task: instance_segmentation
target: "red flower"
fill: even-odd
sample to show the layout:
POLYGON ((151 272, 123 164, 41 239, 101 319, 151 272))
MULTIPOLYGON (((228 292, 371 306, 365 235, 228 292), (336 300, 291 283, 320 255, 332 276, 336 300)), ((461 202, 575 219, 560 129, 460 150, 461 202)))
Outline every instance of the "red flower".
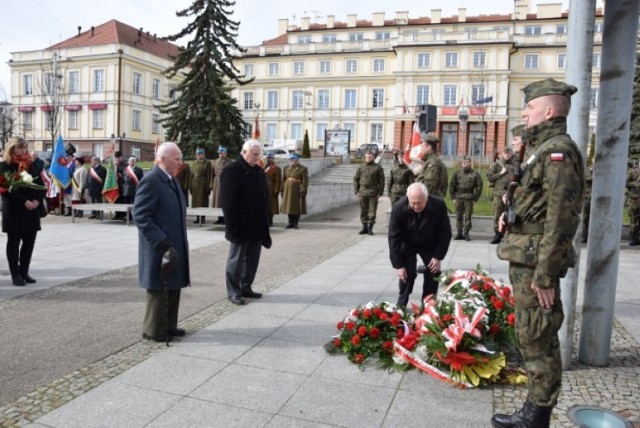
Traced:
POLYGON ((378 307, 376 307, 373 309, 373 313, 377 316, 379 316, 379 315, 382 311, 383 310, 378 307))
POLYGON ((366 357, 362 354, 358 353, 359 354, 356 354, 354 358, 354 362, 357 364, 360 364, 364 362, 365 358, 366 357))
POLYGON ((452 315, 447 313, 448 314, 444 314, 441 318, 442 321, 446 323, 449 322, 453 321, 453 317, 452 315))
POLYGON ((344 324, 341 320, 340 322, 338 322, 336 326, 338 330, 342 330, 344 328, 344 324))
POLYGON ((511 291, 508 287, 504 287, 503 289, 502 287, 502 294, 503 294, 505 298, 507 298, 511 295, 511 291))
POLYGON ((387 351, 391 350, 393 347, 393 342, 389 341, 384 341, 382 347, 383 345, 383 349, 387 351))
POLYGON ((500 310, 504 309, 504 301, 496 298, 493 302, 494 307, 498 310, 500 310))
POLYGON ((513 326, 514 325, 516 320, 515 313, 510 313, 507 317, 506 319, 508 324, 513 326))
POLYGON ((349 321, 347 324, 346 328, 351 331, 352 330, 355 328, 355 323, 353 321, 349 321))
POLYGON ((340 347, 342 346, 342 342, 340 338, 334 338, 333 343, 334 346, 336 347, 340 347))
POLYGON ((435 354, 443 363, 450 365, 451 369, 455 371, 459 371, 465 366, 476 362, 476 358, 468 353, 466 352, 449 352, 445 358, 440 352, 441 351, 436 351, 435 354))
POLYGON ((369 319, 371 315, 371 311, 369 309, 365 309, 362 314, 365 319, 369 319))
POLYGON ((356 346, 360 344, 361 339, 359 335, 354 335, 351 340, 351 343, 356 346))
POLYGON ((473 284, 471 287, 472 289, 476 291, 480 291, 481 289, 480 285, 478 284, 473 284))
POLYGON ((488 331, 488 335, 492 335, 496 333, 500 330, 500 326, 496 323, 495 323, 491 325, 488 331))
POLYGON ((402 338, 404 335, 404 329, 400 328, 398 329, 397 329, 396 333, 396 337, 398 338, 402 338))
POLYGON ((389 317, 387 313, 383 311, 381 311, 378 315, 379 319, 382 320, 387 320, 389 317))
POLYGON ((359 315, 359 310, 356 308, 355 308, 352 313, 352 314, 354 317, 358 317, 359 315))
POLYGON ((372 327, 369 332, 371 338, 375 339, 380 335, 380 331, 379 328, 375 327, 372 327))
POLYGON ((367 334, 367 330, 366 326, 360 326, 357 331, 360 336, 365 336, 367 334))
POLYGON ((491 284, 487 283, 485 283, 484 286, 484 290, 487 291, 491 291, 493 287, 492 286, 491 284))

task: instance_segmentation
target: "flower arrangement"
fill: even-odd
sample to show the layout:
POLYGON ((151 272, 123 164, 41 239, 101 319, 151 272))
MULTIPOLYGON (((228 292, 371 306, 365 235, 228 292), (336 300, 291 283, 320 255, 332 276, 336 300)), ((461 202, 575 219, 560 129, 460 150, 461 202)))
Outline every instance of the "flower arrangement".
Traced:
POLYGON ((20 188, 29 188, 39 190, 45 190, 47 187, 33 183, 33 178, 26 170, 21 172, 6 172, 2 175, 0 175, 0 195, 8 192, 12 192, 20 188))
POLYGON ((475 270, 447 272, 438 279, 444 290, 436 296, 428 296, 421 306, 413 305, 413 315, 406 315, 394 305, 386 302, 378 304, 371 302, 363 307, 356 307, 343 322, 338 323, 339 334, 334 338, 333 347, 347 354, 352 362, 360 364, 372 356, 377 356, 384 367, 404 370, 413 366, 439 379, 463 388, 474 387, 503 380, 513 383, 520 383, 524 380, 519 371, 513 372, 508 369, 505 355, 500 351, 500 347, 514 344, 515 302, 511 286, 495 280, 478 266, 475 270), (385 313, 389 320, 384 322, 375 314, 385 313), (394 355, 390 357, 389 341, 392 341, 394 355), (372 327, 377 327, 374 338, 370 332, 372 327))

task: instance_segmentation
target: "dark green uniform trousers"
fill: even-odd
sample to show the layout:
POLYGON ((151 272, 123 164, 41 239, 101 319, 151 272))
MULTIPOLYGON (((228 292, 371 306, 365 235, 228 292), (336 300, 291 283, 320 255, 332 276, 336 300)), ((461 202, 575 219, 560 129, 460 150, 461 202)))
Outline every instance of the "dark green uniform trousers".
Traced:
POLYGON ((167 336, 169 330, 176 330, 178 321, 178 311, 180 299, 180 289, 176 290, 147 290, 146 306, 143 324, 143 333, 152 337, 167 336))

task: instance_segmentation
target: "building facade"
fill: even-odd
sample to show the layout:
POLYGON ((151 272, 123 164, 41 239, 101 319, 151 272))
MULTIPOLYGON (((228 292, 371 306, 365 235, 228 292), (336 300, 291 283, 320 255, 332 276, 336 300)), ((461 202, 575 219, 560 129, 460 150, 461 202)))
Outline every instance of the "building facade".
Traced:
POLYGON ((102 158, 110 153, 112 148, 122 151, 124 156, 134 156, 142 160, 152 160, 156 140, 164 141, 164 130, 158 122, 160 116, 157 107, 172 98, 177 79, 169 80, 161 73, 172 64, 171 57, 177 55, 178 47, 153 35, 115 20, 112 20, 83 32, 79 26, 77 35, 43 50, 13 53, 9 63, 11 70, 12 102, 18 113, 18 128, 21 134, 35 143, 35 150, 50 150, 57 134, 62 135, 65 141, 74 144, 80 152, 92 153, 102 158))
MULTIPOLYGON (((256 77, 251 84, 235 88, 234 92, 247 125, 246 133, 250 136, 259 122, 261 139, 268 143, 280 139, 302 139, 305 132, 309 133, 311 149, 324 149, 326 130, 350 130, 352 150, 363 143, 373 143, 393 149, 400 149, 410 142, 417 113, 421 105, 429 104, 437 106, 436 134, 443 140, 439 150, 445 158, 472 155, 489 160, 509 142, 508 130, 521 122, 520 114, 524 105, 521 89, 530 82, 550 77, 563 80, 566 66, 568 14, 562 11, 560 3, 538 5, 534 14, 528 0, 517 0, 512 14, 470 16, 461 8, 456 16, 443 17, 438 9, 433 9, 428 17, 410 18, 408 12, 397 12, 391 20, 382 13, 374 13, 371 20, 361 20, 355 15, 348 15, 346 22, 338 22, 334 16, 327 16, 325 23, 311 23, 309 18, 303 17, 299 26, 290 25, 287 19, 280 19, 278 36, 259 45, 250 47, 235 64, 248 76, 256 77)), ((591 124, 595 129, 602 35, 603 11, 598 8, 594 33, 592 108, 591 124)))

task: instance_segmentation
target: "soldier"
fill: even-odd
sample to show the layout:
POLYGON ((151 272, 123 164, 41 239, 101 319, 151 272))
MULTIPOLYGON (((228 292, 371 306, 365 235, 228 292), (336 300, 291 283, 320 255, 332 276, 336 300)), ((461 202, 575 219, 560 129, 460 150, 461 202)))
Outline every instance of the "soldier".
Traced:
POLYGON ((629 246, 636 246, 640 244, 640 171, 637 166, 633 166, 627 174, 626 187, 628 190, 628 213, 630 221, 629 231, 630 235, 629 246))
POLYGON ((189 193, 191 181, 191 173, 189 164, 187 162, 183 162, 179 168, 177 173, 175 177, 179 185, 184 196, 186 206, 189 207, 189 193))
MULTIPOLYGON (((505 147, 502 154, 502 160, 496 162, 490 166, 487 172, 487 178, 489 182, 489 187, 492 188, 493 194, 494 222, 494 236, 490 244, 498 244, 501 240, 503 236, 500 232, 498 223, 501 216, 505 209, 503 198, 506 192, 513 173, 513 152, 511 148, 505 147)), ((515 144, 516 137, 521 140, 523 125, 519 125, 511 129, 515 144)))
MULTIPOLYGON (((570 109, 570 97, 577 91, 577 87, 549 79, 528 84, 523 90, 526 104, 522 114, 526 124, 528 158, 523 170, 520 185, 515 191, 515 222, 511 224, 509 232, 498 246, 498 257, 509 262, 509 276, 513 287, 516 304, 516 339, 527 373, 528 396, 522 408, 511 415, 497 414, 492 417, 493 427, 508 427, 523 426, 548 427, 552 410, 556 404, 561 387, 562 369, 558 333, 563 320, 559 281, 575 263, 576 257, 572 242, 578 228, 584 199, 584 163, 581 152, 567 134, 566 118, 570 109)), ((500 219, 501 232, 506 226, 506 215, 500 219)))
MULTIPOLYGON (((220 179, 223 169, 227 166, 233 161, 227 158, 227 148, 223 146, 219 146, 218 151, 219 158, 215 161, 213 163, 212 182, 211 187, 213 189, 213 193, 212 208, 221 208, 220 191, 220 179)), ((214 224, 224 224, 224 216, 219 216, 217 220, 214 224)))
POLYGON ((439 140, 437 137, 430 135, 422 140, 423 168, 416 177, 416 182, 422 182, 428 189, 430 196, 446 197, 448 182, 448 176, 446 167, 437 154, 437 144, 439 140))
POLYGON ((395 160, 395 164, 390 173, 388 183, 388 195, 391 202, 392 207, 396 201, 406 195, 406 191, 409 185, 413 183, 414 179, 412 171, 404 162, 403 153, 400 151, 395 153, 394 160, 395 160))
POLYGON ((283 178, 281 190, 282 194, 282 203, 281 212, 288 215, 288 222, 287 229, 293 228, 298 229, 300 215, 306 214, 306 195, 308 187, 308 169, 299 163, 299 155, 296 153, 291 153, 289 157, 289 165, 284 168, 283 173, 283 178))
POLYGON ((483 182, 480 174, 471 167, 471 158, 464 156, 462 164, 462 169, 455 172, 450 183, 450 194, 455 206, 457 234, 455 240, 465 239, 466 241, 470 241, 469 232, 472 226, 471 215, 472 217, 474 203, 478 201, 482 193, 483 182), (464 236, 463 233, 463 224, 464 226, 464 236))
MULTIPOLYGON (((191 178, 190 189, 192 197, 192 207, 207 207, 211 190, 211 181, 212 169, 211 164, 205 157, 205 150, 199 147, 196 151, 196 158, 191 169, 191 178)), ((200 216, 193 222, 197 224, 205 222, 205 216, 200 216)))
POLYGON ((378 199, 384 192, 385 178, 383 169, 380 165, 375 163, 375 154, 369 151, 365 153, 365 162, 357 169, 353 179, 353 184, 354 192, 358 198, 360 203, 360 217, 362 224, 362 228, 359 234, 366 234, 373 235, 373 226, 375 223, 378 199))
POLYGON ((269 226, 273 226, 273 218, 275 214, 279 214, 279 204, 278 198, 280 190, 282 186, 282 171, 279 166, 275 162, 273 153, 269 152, 267 155, 267 161, 264 169, 266 174, 268 191, 268 197, 270 205, 269 226))

